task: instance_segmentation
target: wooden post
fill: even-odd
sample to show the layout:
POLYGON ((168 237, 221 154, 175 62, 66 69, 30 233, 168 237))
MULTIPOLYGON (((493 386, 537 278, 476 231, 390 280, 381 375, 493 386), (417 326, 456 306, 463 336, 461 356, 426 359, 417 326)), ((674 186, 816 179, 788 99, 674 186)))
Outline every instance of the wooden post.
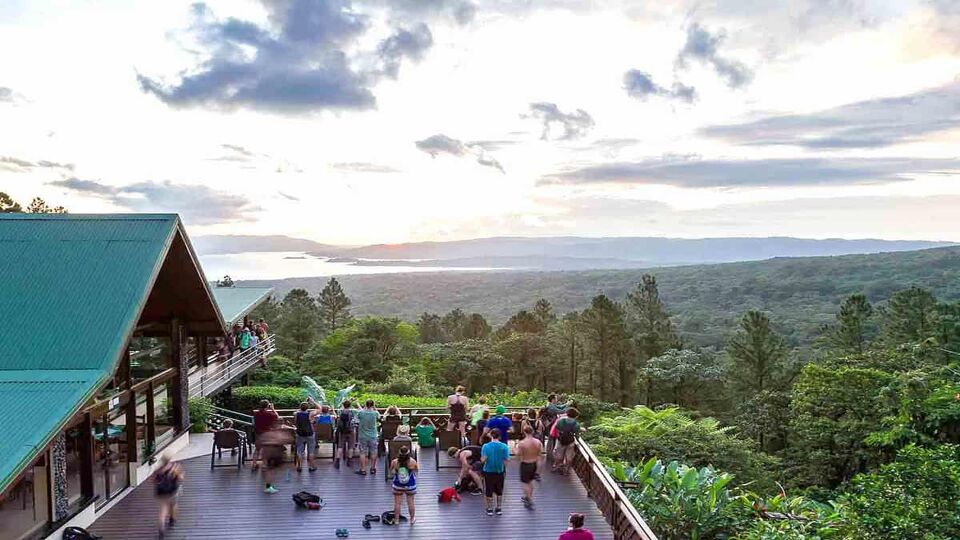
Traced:
POLYGON ((145 437, 147 451, 144 457, 146 458, 148 454, 152 454, 152 451, 155 447, 155 405, 154 401, 155 395, 155 391, 153 382, 148 383, 146 399, 146 439, 145 437))
POLYGON ((92 419, 90 412, 83 414, 83 419, 78 428, 80 432, 78 441, 79 447, 80 473, 81 493, 84 498, 92 498, 94 495, 94 483, 93 479, 94 469, 94 459, 92 419))
POLYGON ((189 384, 187 359, 183 353, 184 335, 183 327, 178 319, 174 318, 171 322, 171 357, 172 365, 177 371, 176 375, 170 381, 170 390, 172 394, 172 414, 173 426, 178 434, 189 430, 189 421, 188 400, 189 384))
POLYGON ((195 338, 197 342, 198 360, 198 364, 201 368, 205 368, 207 364, 208 351, 207 350, 207 335, 197 335, 195 338))
POLYGON ((127 458, 127 463, 139 463, 138 449, 137 444, 137 436, 138 430, 136 413, 137 403, 137 394, 132 389, 129 393, 129 400, 127 404, 125 422, 126 426, 127 458))

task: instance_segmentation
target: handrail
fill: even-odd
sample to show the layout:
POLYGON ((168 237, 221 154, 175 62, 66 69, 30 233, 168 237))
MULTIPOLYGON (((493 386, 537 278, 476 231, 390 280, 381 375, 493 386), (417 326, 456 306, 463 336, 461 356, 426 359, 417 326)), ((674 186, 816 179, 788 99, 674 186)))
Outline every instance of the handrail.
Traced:
POLYGON ((655 533, 651 530, 605 467, 598 459, 585 441, 578 437, 575 442, 575 450, 573 467, 585 488, 603 514, 618 540, 657 540, 655 533))
POLYGON ((275 336, 271 335, 254 347, 242 352, 221 363, 214 365, 189 384, 189 397, 205 396, 220 390, 223 385, 243 373, 251 366, 260 362, 275 351, 275 336))

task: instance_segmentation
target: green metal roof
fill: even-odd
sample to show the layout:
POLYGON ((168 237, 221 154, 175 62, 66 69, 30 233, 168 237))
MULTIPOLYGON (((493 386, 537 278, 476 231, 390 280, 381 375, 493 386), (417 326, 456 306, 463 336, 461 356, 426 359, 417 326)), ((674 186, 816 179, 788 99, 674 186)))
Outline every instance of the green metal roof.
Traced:
POLYGON ((180 224, 177 215, 94 215, 0 214, 0 324, 4 337, 0 344, 0 428, 0 489, 4 489, 84 402, 91 398, 110 376, 126 345, 180 224))
POLYGON ((225 322, 231 325, 239 321, 248 314, 262 302, 273 292, 273 288, 267 287, 235 287, 214 287, 212 290, 214 298, 225 322))

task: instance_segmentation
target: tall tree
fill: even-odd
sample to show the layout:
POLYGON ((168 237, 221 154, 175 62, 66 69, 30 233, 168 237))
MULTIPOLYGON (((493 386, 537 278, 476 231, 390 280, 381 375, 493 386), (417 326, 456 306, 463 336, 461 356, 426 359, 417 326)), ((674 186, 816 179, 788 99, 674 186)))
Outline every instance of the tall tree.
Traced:
POLYGON ((441 326, 445 336, 445 341, 459 341, 463 339, 464 335, 464 328, 468 319, 462 309, 457 308, 444 315, 441 321, 441 326))
POLYGON ((656 382, 670 390, 668 399, 673 403, 682 407, 692 408, 697 405, 697 394, 701 387, 707 383, 720 380, 724 373, 719 361, 715 352, 710 350, 701 351, 670 349, 661 355, 650 359, 643 371, 646 378, 656 382))
POLYGON ((534 311, 534 315, 539 319, 544 329, 556 320, 556 316, 553 310, 552 306, 548 300, 541 298, 535 304, 534 311))
POLYGON ((847 353, 862 355, 867 345, 870 320, 873 314, 873 308, 864 294, 854 294, 847 297, 843 302, 836 316, 837 322, 830 330, 829 335, 831 345, 837 350, 847 353))
POLYGON ((591 385, 594 389, 595 396, 602 399, 616 399, 626 406, 632 404, 635 375, 635 364, 629 356, 630 350, 622 308, 603 294, 592 298, 591 306, 582 313, 581 320, 587 349, 596 383, 591 385))
POLYGON ((352 318, 349 308, 351 304, 351 300, 345 293, 336 278, 332 276, 318 297, 318 310, 322 329, 327 332, 332 332, 345 325, 352 318))
POLYGON ((506 334, 511 332, 526 333, 534 333, 538 334, 544 332, 545 328, 543 321, 534 313, 526 310, 521 310, 512 316, 499 331, 506 334))
POLYGON ((939 315, 936 298, 929 290, 914 286, 894 293, 883 310, 883 334, 892 344, 915 343, 934 336, 937 332, 939 315))
MULTIPOLYGON (((635 289, 627 295, 626 308, 633 341, 639 365, 644 368, 652 358, 660 356, 667 350, 680 348, 681 344, 660 298, 656 279, 653 275, 645 274, 635 289)), ((651 406, 652 384, 650 379, 644 379, 646 405, 651 406)))
POLYGON ((22 206, 11 198, 8 194, 4 192, 0 192, 0 213, 19 213, 23 212, 22 206))
POLYGON ((785 371, 787 355, 787 348, 782 338, 772 327, 769 319, 762 311, 750 310, 741 318, 739 330, 730 341, 727 347, 727 352, 732 362, 732 366, 728 373, 744 389, 752 395, 771 387, 777 377, 785 371))
POLYGON ((31 213, 43 213, 66 214, 67 210, 62 206, 50 207, 41 197, 35 197, 28 206, 26 212, 31 213))
POLYGON ((251 312, 250 317, 253 320, 258 320, 262 318, 269 325, 274 326, 279 320, 281 307, 280 303, 271 296, 260 304, 251 312))
POLYGON ((559 362, 562 358, 567 367, 567 389, 571 392, 577 392, 578 359, 583 355, 583 339, 581 333, 579 315, 576 311, 565 315, 548 328, 548 337, 551 349, 551 356, 559 362))
POLYGON ((491 328, 484 317, 478 313, 472 313, 467 319, 463 328, 462 334, 462 339, 485 339, 491 335, 491 328))
POLYGON ((217 287, 234 287, 235 283, 233 279, 228 275, 224 275, 223 279, 217 281, 216 284, 217 287))
POLYGON ((280 308, 280 323, 277 332, 278 347, 282 354, 296 360, 300 360, 310 347, 317 335, 317 307, 315 301, 306 290, 297 288, 290 291, 284 298, 280 308))
POLYGON ((417 325, 420 338, 420 342, 425 344, 432 343, 441 343, 446 341, 441 323, 441 319, 439 315, 431 313, 424 312, 417 321, 417 325))

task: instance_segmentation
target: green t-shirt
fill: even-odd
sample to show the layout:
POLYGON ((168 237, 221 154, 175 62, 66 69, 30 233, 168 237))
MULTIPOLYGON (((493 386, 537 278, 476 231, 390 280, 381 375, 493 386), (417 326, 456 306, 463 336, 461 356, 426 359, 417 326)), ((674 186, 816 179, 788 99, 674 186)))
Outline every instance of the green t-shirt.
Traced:
POLYGON ((434 426, 430 425, 418 425, 414 428, 418 438, 418 443, 420 447, 432 447, 435 445, 434 426))
POLYGON ((378 438, 378 427, 379 413, 375 410, 362 409, 357 414, 359 425, 358 435, 360 440, 370 440, 378 438))

